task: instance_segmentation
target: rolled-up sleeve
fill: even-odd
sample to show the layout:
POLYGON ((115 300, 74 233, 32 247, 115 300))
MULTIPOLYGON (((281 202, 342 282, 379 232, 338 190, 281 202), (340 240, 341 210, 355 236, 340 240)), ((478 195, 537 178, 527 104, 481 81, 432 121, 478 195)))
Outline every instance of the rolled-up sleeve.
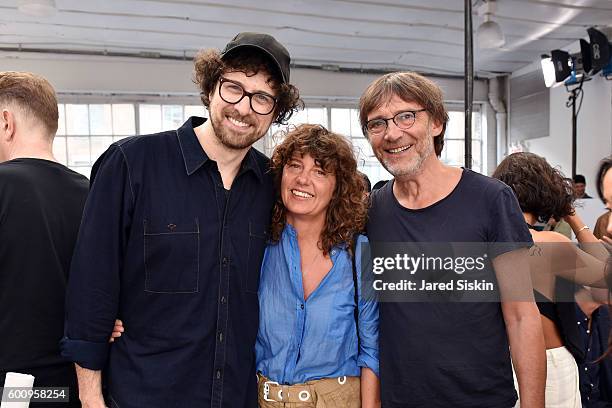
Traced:
POLYGON ((88 369, 101 370, 105 365, 110 347, 108 340, 118 313, 120 282, 124 251, 129 236, 134 199, 128 163, 120 146, 112 145, 97 161, 92 170, 91 187, 85 207, 77 241, 71 264, 66 299, 65 334, 60 344, 62 356, 88 369))
POLYGON ((355 259, 356 261, 356 268, 358 276, 359 312, 358 318, 359 322, 359 334, 360 346, 357 364, 361 367, 367 367, 374 371, 374 373, 379 377, 379 360, 378 337, 379 312, 377 300, 370 296, 363 296, 362 284, 371 280, 367 278, 362 280, 362 273, 371 273, 372 269, 371 260, 369 253, 368 239, 364 236, 359 236, 357 242, 355 259))

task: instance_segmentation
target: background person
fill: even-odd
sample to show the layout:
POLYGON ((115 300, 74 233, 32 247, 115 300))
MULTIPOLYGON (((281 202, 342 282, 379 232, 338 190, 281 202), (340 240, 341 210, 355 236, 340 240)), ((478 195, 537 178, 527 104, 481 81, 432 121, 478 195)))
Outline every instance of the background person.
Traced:
POLYGON ((493 176, 511 187, 516 196, 533 239, 541 250, 539 256, 529 256, 535 297, 541 316, 547 356, 546 407, 581 407, 577 361, 582 362, 584 358, 582 343, 575 320, 574 284, 606 288, 605 271, 609 254, 574 211, 573 204, 572 186, 564 179, 562 174, 547 163, 545 159, 532 153, 522 152, 509 155, 497 167, 493 176), (582 246, 582 250, 573 245, 568 237, 553 231, 537 231, 532 227, 537 221, 544 222, 552 217, 565 220, 582 246))
POLYGON ((87 178, 58 163, 51 150, 58 124, 58 107, 55 92, 50 83, 42 77, 26 72, 0 72, 0 334, 0 386, 4 384, 6 371, 34 375, 34 387, 69 387, 69 404, 50 403, 58 408, 64 406, 79 407, 75 373, 73 365, 61 357, 58 344, 63 335, 65 295, 70 264, 89 185, 87 178))
POLYGON ((576 199, 588 199, 593 198, 587 194, 586 191, 586 179, 583 175, 579 174, 576 174, 573 178, 574 194, 576 199))

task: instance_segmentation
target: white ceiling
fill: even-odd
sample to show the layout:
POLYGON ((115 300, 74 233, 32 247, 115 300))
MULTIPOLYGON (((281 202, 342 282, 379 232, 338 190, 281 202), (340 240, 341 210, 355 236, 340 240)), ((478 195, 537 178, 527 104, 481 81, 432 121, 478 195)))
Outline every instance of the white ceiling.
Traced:
MULTIPOLYGON (((327 65, 366 70, 414 70, 445 75, 462 75, 464 67, 463 0, 258 0, 56 0, 58 11, 54 16, 41 18, 24 15, 17 10, 17 0, 0 0, 0 49, 57 50, 68 52, 101 53, 191 58, 198 49, 212 47, 221 48, 239 31, 257 31, 270 33, 287 46, 296 65, 320 66, 327 65)), ((538 59, 542 53, 569 45, 582 37, 586 38, 586 27, 612 25, 612 0, 498 0, 495 20, 500 24, 506 37, 506 45, 500 50, 479 50, 474 37, 475 71, 482 76, 512 72, 538 59)), ((474 32, 483 19, 475 13, 482 0, 472 0, 474 7, 474 32)))

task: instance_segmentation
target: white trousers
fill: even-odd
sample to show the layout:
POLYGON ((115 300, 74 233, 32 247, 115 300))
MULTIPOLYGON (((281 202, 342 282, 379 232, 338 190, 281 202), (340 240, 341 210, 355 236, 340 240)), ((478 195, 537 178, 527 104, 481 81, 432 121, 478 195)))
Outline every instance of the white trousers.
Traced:
MULTIPOLYGON (((545 408, 580 408, 582 407, 579 389, 579 381, 578 368, 574 358, 568 350, 564 347, 557 348, 546 350, 547 362, 547 375, 545 391, 545 408)), ((515 386, 518 394, 518 386, 515 374, 514 376, 515 386)), ((520 394, 519 399, 514 408, 520 408, 520 394)))

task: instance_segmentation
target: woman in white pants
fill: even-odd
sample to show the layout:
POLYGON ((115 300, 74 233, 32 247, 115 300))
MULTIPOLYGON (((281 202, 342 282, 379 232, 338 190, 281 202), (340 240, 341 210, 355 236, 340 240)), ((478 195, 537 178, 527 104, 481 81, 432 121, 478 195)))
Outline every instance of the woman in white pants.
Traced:
POLYGON ((532 153, 516 153, 509 156, 500 163, 493 176, 509 185, 516 195, 531 233, 535 246, 531 249, 529 258, 535 299, 540 311, 547 355, 546 408, 572 408, 581 407, 578 372, 575 358, 581 358, 582 351, 576 324, 573 296, 575 284, 596 287, 606 287, 606 264, 610 254, 573 210, 573 189, 570 181, 564 179, 561 173, 549 165, 545 159, 532 153), (564 219, 571 227, 580 245, 576 247, 568 238, 554 231, 537 231, 534 226, 538 221, 545 222, 551 218, 564 219))

